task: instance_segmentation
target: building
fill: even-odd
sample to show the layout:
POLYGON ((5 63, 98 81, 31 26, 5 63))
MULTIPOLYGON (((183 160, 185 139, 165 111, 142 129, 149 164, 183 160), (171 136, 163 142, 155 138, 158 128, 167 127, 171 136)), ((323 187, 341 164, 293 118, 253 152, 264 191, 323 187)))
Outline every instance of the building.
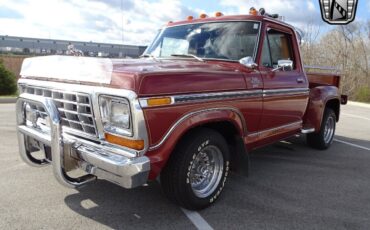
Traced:
POLYGON ((138 46, 115 44, 101 43, 91 42, 71 41, 63 40, 47 39, 29 38, 25 37, 5 36, 0 36, 0 53, 8 53, 30 55, 49 55, 56 54, 61 55, 66 54, 67 49, 69 45, 73 45, 75 49, 81 50, 85 56, 101 57, 122 58, 129 57, 134 58, 139 56, 145 51, 146 47, 144 46, 138 46))

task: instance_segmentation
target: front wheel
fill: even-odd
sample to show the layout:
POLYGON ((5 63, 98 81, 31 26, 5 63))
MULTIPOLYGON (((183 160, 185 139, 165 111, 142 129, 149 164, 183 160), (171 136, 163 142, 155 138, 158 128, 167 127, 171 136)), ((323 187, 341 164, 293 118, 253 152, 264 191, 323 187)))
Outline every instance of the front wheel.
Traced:
POLYGON ((167 165, 161 174, 161 182, 163 190, 167 197, 175 203, 187 209, 196 210, 202 209, 208 206, 217 200, 223 190, 229 170, 229 151, 227 143, 221 134, 211 129, 202 128, 192 132, 189 136, 188 134, 172 154, 167 165))
POLYGON ((322 122, 321 127, 318 133, 312 133, 307 135, 307 139, 308 145, 314 148, 321 150, 325 150, 329 148, 333 142, 336 128, 336 122, 337 120, 335 112, 331 109, 330 108, 326 108, 324 114, 324 116, 322 122))

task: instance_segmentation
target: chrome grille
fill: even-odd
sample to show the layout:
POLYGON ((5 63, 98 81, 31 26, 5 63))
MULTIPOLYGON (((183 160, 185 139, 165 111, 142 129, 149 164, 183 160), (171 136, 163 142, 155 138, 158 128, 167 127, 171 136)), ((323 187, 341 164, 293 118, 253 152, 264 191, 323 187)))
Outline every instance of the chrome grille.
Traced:
MULTIPOLYGON (((96 137, 97 133, 92 106, 91 100, 89 95, 81 93, 71 92, 45 88, 41 88, 34 86, 21 86, 22 93, 26 93, 30 94, 37 95, 52 99, 59 111, 62 121, 62 125, 64 129, 68 131, 70 129, 77 134, 80 132, 83 135, 88 135, 96 137)), ((43 119, 47 119, 47 114, 43 108, 39 106, 34 105, 30 105, 32 109, 36 109, 41 115, 43 119)))

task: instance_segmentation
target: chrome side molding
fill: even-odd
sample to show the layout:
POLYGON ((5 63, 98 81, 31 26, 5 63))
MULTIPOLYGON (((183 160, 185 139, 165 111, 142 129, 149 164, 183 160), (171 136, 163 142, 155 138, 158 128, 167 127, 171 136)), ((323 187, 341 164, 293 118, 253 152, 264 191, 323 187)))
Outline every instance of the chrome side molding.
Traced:
MULTIPOLYGON (((171 98, 171 102, 169 106, 182 104, 189 103, 196 103, 218 101, 216 100, 246 99, 263 97, 282 96, 294 96, 309 95, 309 88, 290 88, 286 89, 282 89, 264 90, 260 89, 254 90, 248 90, 234 91, 222 92, 202 93, 179 95, 175 95, 167 96, 171 98)), ((144 98, 140 98, 139 101, 142 108, 148 108, 147 100, 153 98, 157 97, 146 97, 144 98)))

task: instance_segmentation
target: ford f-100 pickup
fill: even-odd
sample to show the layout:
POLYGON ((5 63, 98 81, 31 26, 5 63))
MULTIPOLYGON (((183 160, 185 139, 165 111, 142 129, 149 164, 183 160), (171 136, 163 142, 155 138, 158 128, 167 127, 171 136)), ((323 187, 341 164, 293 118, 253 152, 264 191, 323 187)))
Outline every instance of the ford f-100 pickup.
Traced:
POLYGON ((221 193, 231 169, 247 172, 250 152, 255 149, 302 133, 307 135, 307 143, 314 148, 323 150, 329 148, 332 143, 340 113, 340 105, 346 103, 346 97, 339 94, 340 75, 307 72, 302 63, 298 32, 290 25, 267 15, 250 15, 228 16, 217 13, 215 17, 202 16, 196 19, 191 17, 184 21, 170 22, 162 29, 140 59, 117 59, 63 56, 50 56, 29 58, 24 61, 18 82, 20 94, 16 112, 20 154, 24 161, 33 166, 51 165, 56 179, 65 186, 75 188, 100 178, 117 184, 125 188, 132 188, 143 185, 152 180, 160 181, 165 195, 175 203, 189 209, 202 209, 215 202, 221 193), (72 176, 77 169, 83 172, 81 177, 72 176))

